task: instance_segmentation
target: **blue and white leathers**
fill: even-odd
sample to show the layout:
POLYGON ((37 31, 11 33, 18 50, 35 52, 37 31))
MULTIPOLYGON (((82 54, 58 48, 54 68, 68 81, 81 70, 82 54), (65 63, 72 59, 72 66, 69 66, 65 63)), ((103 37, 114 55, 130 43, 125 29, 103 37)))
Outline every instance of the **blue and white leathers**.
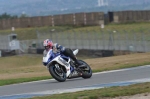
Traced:
MULTIPOLYGON (((71 68, 70 64, 70 60, 71 61, 69 57, 67 57, 60 53, 54 53, 52 49, 51 49, 46 53, 45 54, 43 57, 43 64, 49 68, 50 65, 54 62, 56 62, 61 65, 65 67, 66 71, 66 76, 68 77, 71 73, 72 66, 71 68)), ((78 52, 78 49, 74 51, 73 52, 75 56, 78 52)))

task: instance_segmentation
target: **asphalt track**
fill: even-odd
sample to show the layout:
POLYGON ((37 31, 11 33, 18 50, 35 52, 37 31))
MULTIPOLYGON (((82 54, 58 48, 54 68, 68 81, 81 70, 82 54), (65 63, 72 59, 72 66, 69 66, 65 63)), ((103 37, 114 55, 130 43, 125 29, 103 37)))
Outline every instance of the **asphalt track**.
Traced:
POLYGON ((89 79, 78 78, 74 79, 68 79, 64 82, 57 82, 56 80, 52 79, 47 80, 37 81, 26 83, 17 84, 2 86, 0 88, 0 99, 14 99, 25 98, 29 98, 35 96, 40 96, 53 94, 67 92, 73 92, 83 90, 93 89, 106 87, 115 86, 121 86, 128 85, 136 83, 146 82, 150 82, 150 65, 145 65, 147 66, 143 66, 134 68, 125 69, 110 71, 102 72, 98 73, 94 73, 92 77, 89 79))

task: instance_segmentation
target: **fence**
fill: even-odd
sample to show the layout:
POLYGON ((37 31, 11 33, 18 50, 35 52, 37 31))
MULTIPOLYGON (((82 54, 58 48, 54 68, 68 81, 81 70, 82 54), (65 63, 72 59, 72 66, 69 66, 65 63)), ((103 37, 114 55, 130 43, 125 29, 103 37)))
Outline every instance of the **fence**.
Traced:
POLYGON ((109 12, 110 17, 110 21, 113 21, 116 23, 132 22, 150 22, 150 10, 147 10, 143 11, 145 10, 141 11, 134 11, 130 10, 132 11, 121 11, 113 12, 109 12), (112 19, 113 17, 113 20, 112 19))
POLYGON ((66 47, 74 49, 78 48, 79 49, 83 49, 100 50, 112 50, 123 51, 140 52, 149 52, 150 50, 150 34, 148 33, 142 33, 144 32, 137 33, 133 31, 130 32, 132 33, 129 33, 125 31, 120 32, 116 31, 109 31, 93 30, 92 32, 90 31, 84 30, 86 31, 71 31, 67 33, 65 32, 54 32, 46 33, 37 31, 37 37, 38 39, 33 42, 37 42, 37 47, 39 48, 43 48, 42 44, 43 40, 48 38, 53 40, 53 42, 56 42, 66 47))
POLYGON ((24 18, 8 19, 6 19, 0 20, 0 29, 10 29, 11 27, 20 28, 34 27, 47 26, 52 26, 69 25, 74 25, 76 26, 81 25, 79 26, 86 25, 84 26, 91 25, 101 25, 101 24, 113 22, 118 23, 135 22, 150 22, 150 10, 136 11, 132 11, 132 10, 130 11, 122 11, 112 12, 108 12, 108 14, 104 14, 103 12, 97 12, 81 13, 63 14, 62 15, 46 16, 28 17, 24 18))
POLYGON ((4 35, 0 35, 0 50, 6 50, 10 49, 9 43, 10 41, 11 40, 7 37, 9 36, 4 35))
MULTIPOLYGON (((131 32, 123 31, 113 31, 109 30, 109 31, 96 30, 92 30, 88 31, 88 30, 81 31, 77 30, 79 31, 58 32, 47 32, 37 31, 37 39, 29 40, 22 40, 19 42, 20 46, 18 48, 23 52, 28 53, 29 49, 43 49, 43 40, 48 38, 54 40, 52 41, 60 44, 66 47, 74 49, 78 48, 79 49, 98 50, 116 51, 120 51, 139 52, 150 52, 150 34, 149 32, 143 33, 145 32, 139 32, 129 31, 131 32)), ((9 40, 5 38, 1 34, 0 38, 1 42, 0 43, 0 48, 3 48, 3 50, 11 49, 9 47, 10 42, 8 42, 9 40)), ((35 50, 34 53, 36 53, 35 50)))
POLYGON ((11 27, 20 28, 34 27, 47 26, 52 26, 69 25, 81 26, 84 25, 97 25, 104 24, 104 13, 102 12, 92 12, 88 13, 78 13, 66 14, 50 16, 44 16, 30 17, 22 18, 10 19, 6 19, 0 20, 0 29, 10 29, 11 27))

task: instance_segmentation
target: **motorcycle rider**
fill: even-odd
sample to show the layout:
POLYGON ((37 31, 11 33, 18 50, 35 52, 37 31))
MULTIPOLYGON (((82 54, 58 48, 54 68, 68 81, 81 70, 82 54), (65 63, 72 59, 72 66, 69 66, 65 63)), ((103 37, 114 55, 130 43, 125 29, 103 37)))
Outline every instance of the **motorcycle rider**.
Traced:
MULTIPOLYGON (((43 45, 45 49, 43 53, 44 54, 45 54, 51 49, 53 49, 54 52, 59 52, 66 56, 70 57, 75 63, 75 65, 77 68, 80 67, 84 67, 85 65, 81 63, 79 63, 77 59, 73 53, 73 51, 69 48, 65 48, 64 46, 60 45, 57 43, 53 43, 51 40, 47 39, 45 41, 44 39, 43 45)), ((47 65, 45 64, 43 63, 43 65, 47 65)))

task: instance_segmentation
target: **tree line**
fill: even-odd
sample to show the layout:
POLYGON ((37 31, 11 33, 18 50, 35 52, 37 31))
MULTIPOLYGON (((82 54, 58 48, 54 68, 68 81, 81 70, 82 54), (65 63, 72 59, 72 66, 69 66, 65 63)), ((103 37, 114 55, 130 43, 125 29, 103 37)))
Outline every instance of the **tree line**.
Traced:
POLYGON ((8 13, 4 13, 0 15, 0 20, 3 19, 9 19, 20 18, 27 17, 27 15, 26 14, 22 14, 21 16, 6 14, 8 13))

